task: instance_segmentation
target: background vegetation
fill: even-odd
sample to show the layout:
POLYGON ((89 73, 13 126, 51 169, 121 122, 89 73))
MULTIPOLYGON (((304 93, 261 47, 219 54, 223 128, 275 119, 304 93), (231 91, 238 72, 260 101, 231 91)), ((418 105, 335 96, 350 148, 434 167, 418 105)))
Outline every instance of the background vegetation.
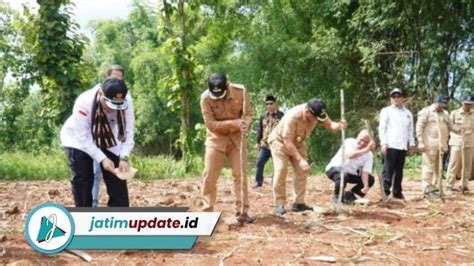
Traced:
MULTIPOLYGON (((136 117, 136 145, 134 163, 141 169, 143 179, 198 174, 201 168, 205 130, 199 108, 199 96, 206 88, 206 78, 211 72, 224 71, 232 82, 244 84, 250 91, 255 118, 264 110, 263 99, 268 94, 277 95, 281 108, 286 109, 315 97, 324 99, 331 117, 336 121, 340 115, 339 89, 344 89, 346 97, 346 113, 349 124, 347 136, 353 136, 362 126, 362 118, 372 119, 375 128, 378 111, 387 104, 388 92, 394 87, 403 88, 407 94, 407 106, 415 114, 441 92, 451 96, 451 108, 458 108, 461 94, 473 91, 474 3, 466 0, 400 1, 380 1, 274 0, 270 1, 238 0, 163 0, 153 5, 143 0, 135 0, 129 16, 125 19, 94 21, 91 25, 94 34, 90 40, 78 32, 79 26, 70 18, 75 6, 68 0, 38 0, 39 12, 33 13, 25 7, 23 12, 16 12, 0 0, 0 162, 0 178, 60 178, 69 175, 58 140, 59 129, 69 115, 78 94, 103 80, 105 71, 110 64, 121 64, 126 70, 125 78, 134 98, 136 117), (54 166, 46 166, 46 162, 54 162, 54 166)), ((319 170, 339 145, 340 137, 317 128, 309 140, 310 158, 319 170)), ((249 135, 250 145, 254 145, 255 135, 253 130, 249 135)))

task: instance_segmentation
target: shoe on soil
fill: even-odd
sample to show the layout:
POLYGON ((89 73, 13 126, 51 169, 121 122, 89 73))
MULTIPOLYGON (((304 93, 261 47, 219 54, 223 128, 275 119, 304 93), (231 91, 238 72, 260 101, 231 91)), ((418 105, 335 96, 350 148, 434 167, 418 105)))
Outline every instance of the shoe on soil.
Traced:
POLYGON ((357 198, 354 194, 354 193, 349 191, 345 191, 343 197, 343 202, 349 204, 355 203, 354 202, 357 198))
POLYGON ((440 196, 439 192, 435 191, 432 191, 425 193, 425 197, 430 198, 436 198, 440 196))
POLYGON ((239 220, 249 224, 254 222, 255 220, 256 219, 250 216, 246 213, 245 213, 242 215, 239 214, 241 213, 237 213, 237 216, 239 220))
POLYGON ((393 198, 401 200, 405 200, 405 195, 404 197, 403 193, 396 193, 398 194, 393 194, 393 198))
POLYGON ((285 206, 276 206, 274 209, 274 213, 278 215, 284 215, 286 212, 285 208, 283 207, 285 206))
POLYGON ((313 211, 314 209, 314 208, 307 205, 303 203, 303 204, 294 203, 292 206, 292 211, 295 212, 301 212, 309 210, 307 211, 313 211))
POLYGON ((453 191, 451 187, 447 187, 445 191, 444 190, 444 194, 448 195, 452 195, 453 193, 453 191))

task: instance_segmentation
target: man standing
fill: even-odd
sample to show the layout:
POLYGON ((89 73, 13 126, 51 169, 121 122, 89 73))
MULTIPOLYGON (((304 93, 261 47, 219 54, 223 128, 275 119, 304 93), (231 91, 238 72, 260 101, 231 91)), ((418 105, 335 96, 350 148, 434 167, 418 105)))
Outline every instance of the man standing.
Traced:
POLYGON ((393 198, 401 199, 405 198, 402 192, 403 169, 407 152, 413 152, 415 143, 414 138, 414 127, 412 114, 408 109, 403 106, 404 99, 402 89, 395 88, 390 93, 390 97, 391 105, 382 109, 380 113, 379 136, 381 144, 381 151, 384 157, 384 169, 383 173, 384 183, 384 188, 386 195, 392 194, 393 198), (393 191, 390 190, 393 184, 393 191))
POLYGON ((248 188, 246 172, 247 154, 247 146, 245 134, 252 121, 252 113, 250 105, 250 99, 245 89, 242 85, 228 83, 225 75, 220 73, 214 73, 208 79, 208 90, 202 93, 200 102, 203 118, 207 129, 206 138, 205 166, 203 174, 203 182, 202 193, 204 200, 204 211, 213 211, 216 201, 216 193, 217 180, 224 165, 224 158, 228 158, 232 169, 232 173, 234 180, 234 192, 236 199, 236 215, 244 221, 248 223, 252 223, 254 219, 248 215, 249 204, 248 195, 248 188))
MULTIPOLYGON (((92 189, 92 196, 93 200, 92 205, 94 207, 98 207, 99 202, 100 180, 102 176, 102 170, 101 172, 100 162, 94 161, 94 181, 92 189)), ((115 77, 121 79, 123 79, 124 75, 124 69, 119 65, 113 64, 115 65, 110 66, 106 73, 107 78, 110 77, 115 77)), ((99 83, 97 86, 96 84, 97 90, 100 86, 100 84, 99 83)))
POLYGON ((105 80, 100 88, 94 88, 84 92, 77 98, 73 109, 73 113, 67 120, 61 130, 61 143, 65 150, 72 174, 71 183, 76 207, 92 207, 92 189, 94 177, 93 166, 93 160, 101 162, 103 175, 109 196, 108 207, 129 207, 127 182, 118 178, 112 173, 117 166, 121 172, 129 172, 128 157, 134 145, 134 138, 133 134, 134 122, 133 104, 126 85, 123 80, 113 77, 105 80))
POLYGON ((295 199, 291 211, 298 212, 309 210, 313 211, 313 208, 305 204, 306 183, 307 177, 310 167, 307 161, 307 149, 305 144, 305 140, 313 130, 317 124, 321 124, 326 129, 334 132, 346 128, 346 123, 343 119, 338 123, 331 121, 325 111, 325 105, 323 101, 319 99, 312 99, 308 103, 298 105, 289 110, 271 133, 268 140, 273 158, 274 164, 274 175, 273 190, 275 206, 274 213, 281 215, 286 213, 285 207, 286 201, 286 181, 288 170, 288 165, 290 162, 294 170, 294 191, 295 199))
MULTIPOLYGON (((345 154, 346 158, 344 168, 344 189, 347 183, 357 184, 351 188, 351 191, 345 191, 343 195, 343 203, 352 203, 356 198, 355 194, 363 198, 374 184, 374 178, 371 174, 373 165, 373 156, 372 152, 376 146, 374 142, 371 138, 367 130, 362 130, 358 135, 356 139, 352 138, 346 139, 344 143, 345 147, 345 154)), ((326 174, 328 178, 335 182, 335 187, 332 202, 337 203, 340 189, 341 176, 342 146, 326 167, 326 174)))
POLYGON ((257 157, 256 172, 256 182, 255 187, 263 187, 263 176, 265 165, 268 160, 271 156, 271 152, 268 143, 268 137, 273 129, 283 117, 284 113, 277 108, 276 97, 269 95, 265 98, 265 102, 267 111, 263 114, 261 116, 259 120, 258 130, 257 137, 257 146, 259 149, 259 153, 257 157))
POLYGON ((450 119, 451 123, 461 128, 461 135, 451 131, 449 143, 451 150, 450 158, 448 167, 447 194, 452 194, 452 188, 456 180, 456 176, 461 176, 461 192, 468 192, 468 183, 471 172, 472 162, 474 155, 474 135, 473 131, 474 127, 474 115, 471 110, 471 106, 474 102, 473 96, 465 95, 462 99, 462 107, 451 112, 450 119), (464 159, 465 165, 462 164, 464 155, 464 159))
POLYGON ((442 153, 448 152, 448 136, 450 130, 456 130, 450 122, 448 111, 446 111, 447 107, 448 97, 445 95, 438 95, 435 99, 432 105, 426 107, 419 111, 416 126, 416 136, 418 143, 418 147, 422 153, 422 189, 425 197, 434 197, 438 196, 437 182, 439 177, 439 167, 440 149, 442 153), (442 146, 440 148, 440 142, 442 146))

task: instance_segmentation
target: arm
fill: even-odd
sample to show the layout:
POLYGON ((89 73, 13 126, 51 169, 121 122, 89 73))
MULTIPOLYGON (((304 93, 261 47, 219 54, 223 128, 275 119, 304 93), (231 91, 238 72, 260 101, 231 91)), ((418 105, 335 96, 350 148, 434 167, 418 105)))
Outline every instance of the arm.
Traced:
POLYGON ((243 120, 244 120, 246 126, 249 128, 252 122, 253 112, 252 114, 251 103, 250 98, 248 93, 246 89, 244 90, 245 94, 245 116, 243 120))
POLYGON ((362 180, 363 186, 364 186, 362 190, 363 193, 366 194, 370 188, 369 183, 369 173, 364 171, 363 170, 361 178, 362 180))
POLYGON ((455 120, 454 115, 454 111, 449 117, 448 122, 448 126, 449 130, 457 134, 462 134, 461 126, 459 126, 454 123, 455 120))
POLYGON ((418 113, 418 119, 416 125, 416 137, 418 142, 418 146, 421 151, 424 152, 426 148, 423 138, 423 132, 426 126, 428 120, 428 116, 427 113, 422 110, 418 113))
POLYGON ((221 121, 217 121, 214 113, 211 108, 209 104, 203 95, 200 102, 202 114, 206 127, 211 131, 221 134, 229 134, 234 133, 240 131, 240 126, 239 119, 234 119, 221 121))
POLYGON ((359 157, 367 153, 372 151, 375 148, 375 144, 373 140, 370 141, 370 142, 365 148, 358 150, 353 151, 348 153, 347 155, 348 159, 354 159, 359 157))
POLYGON ((374 161, 373 154, 371 153, 369 153, 368 158, 365 162, 362 169, 362 180, 364 187, 362 190, 363 193, 367 193, 370 188, 369 183, 369 173, 371 173, 373 168, 373 159, 374 161))
POLYGON ((120 156, 129 156, 134 146, 134 129, 135 117, 134 112, 133 101, 131 97, 127 97, 128 107, 125 111, 125 118, 126 126, 125 130, 126 136, 125 142, 122 143, 122 147, 121 149, 120 156))
POLYGON ((341 122, 334 122, 330 119, 328 118, 327 120, 323 122, 323 127, 327 130, 332 132, 336 132, 341 130, 343 126, 342 126, 341 122))
POLYGON ((382 110, 380 113, 380 120, 378 129, 379 133, 380 145, 387 145, 387 139, 386 135, 388 123, 388 117, 386 113, 386 109, 382 109, 382 110))
POLYGON ((257 144, 261 144, 260 143, 263 137, 263 123, 264 115, 262 115, 259 120, 257 131, 257 144))
POLYGON ((414 147, 415 146, 414 131, 414 125, 413 116, 411 112, 409 112, 410 116, 410 120, 408 126, 408 133, 409 145, 410 147, 414 147))

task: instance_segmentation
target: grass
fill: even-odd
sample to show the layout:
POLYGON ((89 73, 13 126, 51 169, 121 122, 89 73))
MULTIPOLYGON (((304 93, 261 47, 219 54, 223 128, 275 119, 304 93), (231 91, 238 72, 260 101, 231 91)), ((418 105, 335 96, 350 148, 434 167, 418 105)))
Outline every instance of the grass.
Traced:
MULTIPOLYGON (((0 180, 66 180, 70 178, 70 171, 66 161, 66 157, 62 150, 58 150, 52 152, 35 154, 24 152, 13 152, 0 154, 0 180)), ((175 159, 169 156, 134 156, 130 157, 132 166, 138 169, 138 173, 137 178, 143 180, 170 179, 176 179, 199 176, 201 175, 204 164, 202 155, 194 157, 190 171, 186 173, 184 162, 175 159)), ((416 179, 420 178, 421 160, 420 156, 407 157, 404 175, 406 179, 416 179)), ((327 163, 322 161, 316 161, 311 164, 311 175, 324 175, 324 169, 327 163)), ((252 155, 249 160, 248 175, 250 185, 254 181, 255 173, 255 160, 252 155)), ((270 160, 266 165, 264 175, 267 177, 272 176, 273 166, 270 160)), ((222 177, 231 177, 231 171, 229 167, 225 167, 221 173, 222 177)))

